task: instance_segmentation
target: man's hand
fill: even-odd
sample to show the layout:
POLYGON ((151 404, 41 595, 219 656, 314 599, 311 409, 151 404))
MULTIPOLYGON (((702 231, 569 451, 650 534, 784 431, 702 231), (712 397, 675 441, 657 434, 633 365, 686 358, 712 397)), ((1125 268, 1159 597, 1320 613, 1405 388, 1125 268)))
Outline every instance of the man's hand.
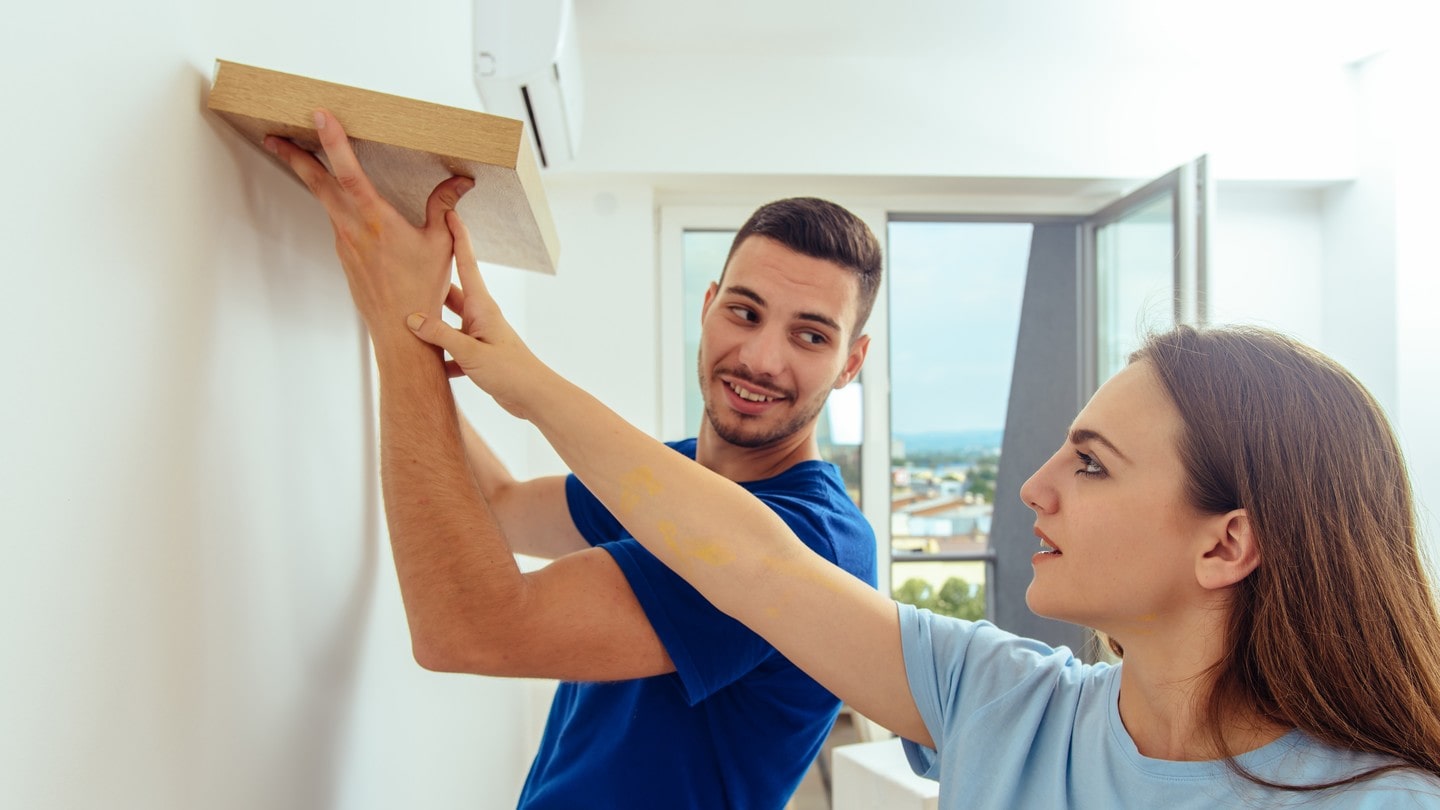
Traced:
POLYGON ((433 314, 417 311, 408 316, 406 323, 421 340, 444 349, 453 358, 452 365, 488 393, 512 415, 527 419, 527 403, 534 386, 554 374, 537 359, 504 318, 497 304, 490 295, 479 272, 468 231, 458 215, 451 211, 444 215, 453 238, 455 262, 461 284, 459 289, 452 287, 445 303, 462 317, 461 329, 457 331, 433 314))
POLYGON ((427 200, 425 225, 416 229, 378 194, 363 171, 339 122, 326 110, 316 110, 315 125, 324 151, 335 173, 331 175, 314 155, 275 135, 265 138, 265 146, 284 160, 325 208, 334 230, 336 246, 355 303, 375 341, 407 336, 399 327, 407 313, 420 312, 437 318, 450 278, 452 235, 443 220, 475 182, 467 177, 451 177, 438 185, 427 200))

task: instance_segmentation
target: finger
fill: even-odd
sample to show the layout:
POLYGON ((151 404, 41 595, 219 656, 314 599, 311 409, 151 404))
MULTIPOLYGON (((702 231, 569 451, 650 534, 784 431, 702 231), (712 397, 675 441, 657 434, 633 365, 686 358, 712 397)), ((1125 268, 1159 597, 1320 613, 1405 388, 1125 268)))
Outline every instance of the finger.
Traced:
POLYGON ((444 216, 454 240, 455 261, 462 288, 466 296, 479 296, 483 294, 487 299, 489 295, 479 271, 468 229, 456 212, 450 211, 444 216))
POLYGON ((313 154, 297 146, 289 140, 272 135, 264 138, 264 147, 280 158, 329 211, 342 204, 342 200, 339 189, 331 175, 313 154))
POLYGON ((450 379, 466 376, 466 372, 454 360, 446 360, 444 364, 447 375, 450 379))
POLYGON ((334 174, 335 182, 361 206, 371 206, 381 200, 360 165, 344 129, 333 115, 324 109, 317 109, 314 113, 314 120, 318 136, 334 174))
POLYGON ((436 186, 427 200, 425 226, 427 230, 444 228, 443 222, 446 212, 455 209, 461 197, 476 185, 474 179, 462 176, 456 176, 447 179, 436 186))
POLYGON ((464 307, 464 294, 460 287, 452 284, 446 296, 445 303, 446 307, 457 315, 463 315, 464 307))
POLYGON ((416 336, 427 343, 442 348, 454 358, 454 362, 459 369, 476 365, 478 359, 475 354, 479 346, 478 341, 454 329, 439 318, 427 317, 419 313, 413 313, 407 317, 406 324, 416 336))

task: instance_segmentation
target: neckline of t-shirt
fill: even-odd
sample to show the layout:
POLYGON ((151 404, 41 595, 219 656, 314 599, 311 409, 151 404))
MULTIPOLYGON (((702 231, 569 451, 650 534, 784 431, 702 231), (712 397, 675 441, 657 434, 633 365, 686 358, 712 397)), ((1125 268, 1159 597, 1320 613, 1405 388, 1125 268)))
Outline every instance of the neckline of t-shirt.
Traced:
MULTIPOLYGON (((1212 779, 1231 772, 1223 760, 1180 761, 1159 759, 1146 756, 1140 752, 1133 739, 1125 728, 1118 711, 1118 701, 1123 663, 1108 669, 1110 677, 1106 700, 1108 724, 1112 743, 1122 757, 1136 769, 1151 775, 1174 779, 1212 779)), ((1258 770, 1266 764, 1284 756, 1299 744, 1301 732, 1297 729, 1292 729, 1279 738, 1259 748, 1238 755, 1235 759, 1237 763, 1252 771, 1258 770)))
POLYGON ((809 459, 797 463, 775 475, 767 478, 738 482, 743 488, 762 487, 783 481, 788 477, 797 476, 808 476, 815 472, 838 478, 838 472, 833 464, 822 459, 809 459))
MULTIPOLYGON (((765 487, 784 480, 791 476, 806 475, 813 471, 835 479, 843 485, 836 465, 823 459, 807 459, 797 463, 775 475, 767 478, 735 482, 749 491, 753 487, 765 487)), ((677 442, 673 447, 695 461, 698 438, 692 437, 677 442)))

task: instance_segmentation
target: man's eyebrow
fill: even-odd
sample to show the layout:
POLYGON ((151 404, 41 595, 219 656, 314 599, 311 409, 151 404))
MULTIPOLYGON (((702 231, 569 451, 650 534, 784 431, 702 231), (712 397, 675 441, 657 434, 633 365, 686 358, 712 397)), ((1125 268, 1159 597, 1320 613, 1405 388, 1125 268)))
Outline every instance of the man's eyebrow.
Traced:
MULTIPOLYGON (((809 312, 802 312, 795 315, 798 319, 810 321, 823 325, 838 333, 841 332, 841 327, 834 319, 821 313, 809 312)), ((732 285, 725 288, 722 292, 730 292, 749 299, 762 307, 766 306, 766 301, 759 293, 752 289, 741 285, 732 285)))
POLYGON ((744 286, 736 285, 732 285, 725 288, 722 292, 731 292, 750 299, 762 307, 766 305, 765 299, 752 289, 744 286))
POLYGON ((1091 442, 1100 444, 1107 448, 1125 462, 1130 463, 1130 459, 1102 434, 1097 431, 1085 428, 1073 428, 1069 435, 1069 441, 1073 444, 1080 444, 1091 442))

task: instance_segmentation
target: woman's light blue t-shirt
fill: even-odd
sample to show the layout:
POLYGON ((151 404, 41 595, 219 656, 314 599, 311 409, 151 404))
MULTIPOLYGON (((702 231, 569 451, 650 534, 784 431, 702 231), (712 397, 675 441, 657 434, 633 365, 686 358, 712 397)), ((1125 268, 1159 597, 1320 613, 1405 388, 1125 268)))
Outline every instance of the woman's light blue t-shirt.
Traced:
MULTIPOLYGON (((941 810, 1014 810, 1018 808, 1156 808, 1179 810, 1245 807, 1346 808, 1440 808, 1440 780, 1412 769, 1394 771, 1354 785, 1317 792, 1280 791, 1261 787, 1236 775, 1221 761, 1167 761, 1141 755, 1119 719, 1118 700, 1122 665, 1084 664, 1066 650, 1004 632, 987 622, 968 622, 898 605, 903 650, 910 688, 936 749, 905 741, 904 746, 915 773, 940 781, 941 810)), ((1280 783, 1309 784, 1332 781, 1390 761, 1380 756, 1334 748, 1296 730, 1265 746, 1237 757, 1239 763, 1260 777, 1280 783)))

